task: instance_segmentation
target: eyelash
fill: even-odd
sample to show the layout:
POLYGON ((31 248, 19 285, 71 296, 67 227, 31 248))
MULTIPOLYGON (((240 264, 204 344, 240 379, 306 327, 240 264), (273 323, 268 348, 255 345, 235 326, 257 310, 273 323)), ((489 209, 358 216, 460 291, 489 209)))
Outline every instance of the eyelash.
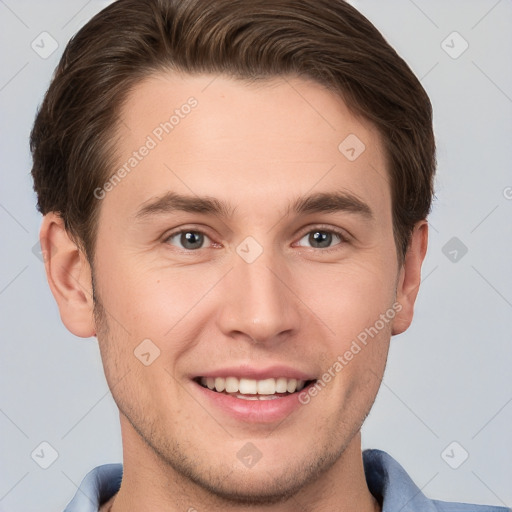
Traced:
MULTIPOLYGON (((340 249, 339 245, 343 245, 348 242, 348 238, 345 232, 331 227, 323 226, 317 226, 304 232, 299 236, 299 241, 307 235, 316 232, 326 233, 336 235, 340 240, 340 242, 331 247, 323 248, 305 247, 312 250, 319 251, 325 253, 329 253, 340 249)), ((190 232, 203 235, 211 240, 211 239, 207 233, 199 229, 191 228, 186 228, 171 233, 165 237, 164 242, 167 242, 176 235, 180 235, 184 233, 190 232)), ((190 253, 197 252, 202 249, 206 249, 211 247, 201 247, 198 249, 184 249, 178 248, 181 252, 190 253)))

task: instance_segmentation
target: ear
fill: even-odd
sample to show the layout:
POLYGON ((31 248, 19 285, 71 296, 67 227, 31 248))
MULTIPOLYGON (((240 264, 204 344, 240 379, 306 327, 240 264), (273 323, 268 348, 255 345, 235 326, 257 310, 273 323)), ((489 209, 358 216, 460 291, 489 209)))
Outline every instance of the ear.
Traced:
POLYGON ((80 337, 89 337, 95 335, 93 308, 91 269, 86 257, 69 235, 64 226, 64 222, 60 216, 54 213, 50 213, 44 216, 40 232, 40 244, 44 259, 47 278, 52 293, 58 305, 62 322, 70 332, 80 337))
POLYGON ((392 335, 403 333, 410 325, 412 321, 415 303, 421 281, 421 267, 426 253, 428 242, 428 224, 426 219, 417 223, 414 228, 404 262, 399 274, 396 299, 402 308, 396 315, 393 324, 392 335))

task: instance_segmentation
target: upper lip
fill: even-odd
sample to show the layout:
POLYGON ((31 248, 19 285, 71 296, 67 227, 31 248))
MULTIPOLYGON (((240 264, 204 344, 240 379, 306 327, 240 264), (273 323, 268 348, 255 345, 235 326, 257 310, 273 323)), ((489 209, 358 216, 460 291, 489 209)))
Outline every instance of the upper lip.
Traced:
POLYGON ((195 376, 195 378, 200 377, 210 377, 214 378, 219 377, 227 378, 225 377, 248 378, 258 380, 262 380, 270 378, 276 378, 284 377, 290 379, 294 379, 306 381, 309 380, 314 380, 316 377, 292 367, 283 365, 275 365, 262 368, 246 365, 239 365, 237 366, 225 367, 213 370, 210 370, 195 376))

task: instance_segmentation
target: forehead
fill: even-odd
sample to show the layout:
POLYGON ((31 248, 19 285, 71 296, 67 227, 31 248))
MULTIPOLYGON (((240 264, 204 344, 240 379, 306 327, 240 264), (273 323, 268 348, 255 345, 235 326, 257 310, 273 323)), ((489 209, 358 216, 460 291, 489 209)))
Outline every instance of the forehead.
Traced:
POLYGON ((282 77, 250 83, 218 75, 181 75, 169 72, 162 72, 145 79, 130 92, 122 109, 118 132, 117 153, 117 170, 124 169, 104 203, 125 203, 133 207, 171 190, 190 194, 215 196, 237 207, 251 204, 269 208, 272 201, 285 200, 312 192, 344 189, 358 197, 366 197, 378 208, 390 209, 390 195, 383 148, 380 136, 370 123, 354 115, 337 95, 314 82, 294 77, 282 77))

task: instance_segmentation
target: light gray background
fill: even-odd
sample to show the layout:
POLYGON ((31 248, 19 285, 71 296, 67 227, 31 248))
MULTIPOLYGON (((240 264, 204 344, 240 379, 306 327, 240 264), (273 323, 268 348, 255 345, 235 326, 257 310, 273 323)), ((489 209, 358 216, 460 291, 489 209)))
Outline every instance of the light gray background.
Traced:
MULTIPOLYGON (((434 105, 439 164, 429 246, 414 324, 407 333, 393 339, 387 370, 376 404, 363 429, 363 446, 385 449, 407 469, 424 494, 439 499, 512 506, 512 356, 510 320, 512 311, 512 72, 510 67, 512 42, 512 3, 507 0, 353 0, 354 4, 375 24, 419 76, 434 105), (454 236, 469 249, 465 256, 456 246, 458 260, 443 247, 454 236), (457 36, 446 37, 456 30, 470 46, 457 58, 450 57, 461 50, 465 42, 457 36), (456 469, 449 467, 460 462, 467 450, 469 458, 456 469)), ((28 137, 34 115, 66 42, 91 16, 110 2, 95 0, 24 1, 0 0, 0 40, 2 51, 0 75, 1 135, 0 223, 1 229, 0 296, 1 329, 0 408, 0 509, 8 512, 61 511, 68 502, 87 471, 102 463, 122 461, 117 410, 106 385, 95 339, 77 339, 64 328, 44 277, 43 264, 33 252, 40 224, 31 183, 28 137), (47 469, 40 468, 30 455, 45 440, 58 452, 58 459, 47 469), (42 46, 40 34, 46 30, 58 43, 58 49, 44 60, 31 47, 32 40, 42 46)))

